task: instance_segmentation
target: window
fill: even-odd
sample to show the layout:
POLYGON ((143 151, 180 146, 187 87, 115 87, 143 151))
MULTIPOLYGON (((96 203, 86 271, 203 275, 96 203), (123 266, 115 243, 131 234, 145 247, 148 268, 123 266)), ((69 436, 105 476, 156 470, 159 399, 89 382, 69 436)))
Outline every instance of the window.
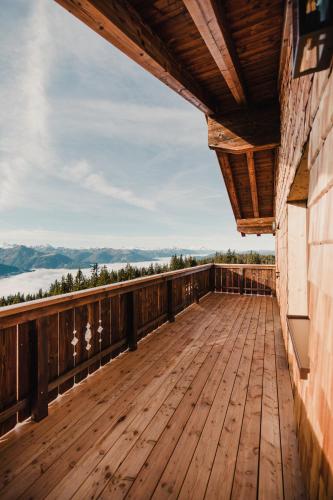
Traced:
POLYGON ((307 147, 296 173, 294 180, 289 193, 287 209, 288 221, 288 268, 288 323, 289 331, 292 341, 301 379, 306 379, 309 372, 308 344, 309 338, 308 297, 308 211, 307 206, 309 179, 307 147))
POLYGON ((294 181, 289 192, 287 209, 288 211, 288 314, 293 315, 308 316, 308 212, 307 205, 309 178, 307 147, 296 173, 294 181))

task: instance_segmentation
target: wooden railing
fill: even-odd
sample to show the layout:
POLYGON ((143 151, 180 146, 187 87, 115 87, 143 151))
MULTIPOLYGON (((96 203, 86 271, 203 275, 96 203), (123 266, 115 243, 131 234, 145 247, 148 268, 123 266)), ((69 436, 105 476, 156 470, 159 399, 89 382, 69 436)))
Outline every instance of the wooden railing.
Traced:
POLYGON ((267 265, 237 264, 215 264, 215 292, 248 294, 253 295, 275 295, 276 287, 276 272, 275 265, 267 265))
POLYGON ((135 350, 139 340, 167 321, 173 322, 177 314, 210 292, 253 293, 275 294, 275 266, 229 266, 208 264, 183 270, 165 273, 115 284, 0 308, 0 435, 4 434, 20 422, 30 417, 37 422, 47 416, 49 402, 65 392, 126 349, 135 350))

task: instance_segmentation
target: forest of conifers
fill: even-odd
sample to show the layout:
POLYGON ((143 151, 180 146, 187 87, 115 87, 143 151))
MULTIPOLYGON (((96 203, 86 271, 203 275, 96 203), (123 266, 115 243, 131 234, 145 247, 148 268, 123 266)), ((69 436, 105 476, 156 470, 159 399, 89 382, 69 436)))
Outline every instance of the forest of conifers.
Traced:
POLYGON ((0 298, 0 307, 52 296, 110 284, 169 271, 176 270, 208 263, 245 264, 275 264, 275 258, 273 254, 265 255, 255 252, 239 253, 229 250, 226 252, 217 252, 212 256, 201 258, 179 255, 181 256, 174 255, 171 259, 169 264, 162 264, 157 262, 146 267, 139 267, 128 264, 123 268, 119 270, 108 270, 106 266, 93 265, 89 276, 84 275, 80 268, 75 275, 68 273, 62 276, 61 280, 55 280, 50 286, 48 290, 40 290, 34 294, 26 294, 18 292, 9 296, 0 298))

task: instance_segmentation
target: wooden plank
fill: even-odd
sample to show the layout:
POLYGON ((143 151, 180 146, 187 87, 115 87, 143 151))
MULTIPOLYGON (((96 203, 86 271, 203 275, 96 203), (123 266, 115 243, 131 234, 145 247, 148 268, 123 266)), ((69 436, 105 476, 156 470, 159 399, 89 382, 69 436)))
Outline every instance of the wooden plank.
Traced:
POLYGON ((235 467, 243 418, 251 365, 260 310, 260 302, 256 300, 252 315, 250 316, 248 325, 243 334, 243 345, 239 350, 239 355, 235 370, 235 377, 231 395, 217 447, 216 452, 209 479, 206 492, 207 498, 217 498, 222 490, 224 498, 230 498, 231 494, 235 467))
POLYGON ((256 176, 254 160, 253 152, 248 152, 246 153, 247 159, 248 173, 249 175, 251 194, 253 209, 253 217, 255 218, 259 218, 259 214, 258 195, 257 189, 256 176))
MULTIPOLYGON (((139 377, 139 381, 133 389, 128 391, 124 388, 118 396, 118 400, 114 401, 114 406, 110 406, 110 400, 106 399, 102 405, 97 405, 94 413, 96 421, 92 422, 88 414, 81 425, 76 424, 70 432, 66 432, 61 441, 57 440, 57 446, 49 450, 45 450, 43 454, 39 456, 35 466, 25 475, 21 474, 19 484, 15 484, 16 496, 28 482, 35 480, 37 475, 39 480, 34 482, 25 494, 39 498, 39 493, 44 496, 53 489, 51 498, 56 497, 65 489, 74 493, 82 481, 82 475, 93 484, 96 474, 87 473, 100 461, 107 456, 107 451, 110 445, 115 443, 117 437, 129 424, 138 412, 144 415, 143 409, 152 404, 149 399, 155 400, 158 388, 168 377, 180 360, 188 351, 194 355, 193 350, 188 344, 188 338, 186 334, 182 341, 183 347, 181 357, 175 356, 175 352, 182 348, 182 344, 175 342, 173 349, 162 357, 159 362, 154 364, 154 369, 149 369, 139 377), (61 456, 61 462, 54 463, 56 458, 61 456), (99 439, 94 430, 97 426, 99 439), (43 463, 43 471, 40 470, 40 463, 43 463), (80 469, 80 474, 76 473, 80 469)), ((204 344, 204 337, 199 334, 204 331, 204 324, 197 332, 200 344, 204 344)), ((98 473, 102 472, 104 477, 104 469, 99 468, 98 473)), ((134 358, 138 351, 130 355, 134 358)), ((193 328, 192 324, 189 331, 193 328)), ((209 330, 206 335, 210 334, 209 330)))
POLYGON ((119 352, 119 348, 120 349, 126 350, 127 346, 127 341, 124 339, 113 344, 102 351, 89 358, 73 368, 67 372, 66 372, 48 384, 48 388, 50 392, 60 385, 63 385, 66 381, 70 380, 77 374, 87 369, 90 369, 90 367, 99 364, 100 360, 106 356, 115 352, 119 352))
POLYGON ((29 407, 30 401, 30 400, 26 398, 21 400, 20 400, 15 403, 5 410, 0 412, 0 424, 5 423, 12 417, 16 415, 16 413, 24 411, 29 407))
POLYGON ((238 452, 236 462, 231 498, 235 500, 249 500, 257 498, 257 487, 261 421, 262 388, 263 384, 264 345, 265 333, 266 309, 266 303, 261 299, 260 312, 251 367, 248 389, 245 406, 238 452))
POLYGON ((159 37, 142 19, 131 3, 126 0, 110 0, 106 2, 102 0, 55 0, 61 5, 99 34, 114 45, 128 56, 202 111, 208 114, 214 112, 214 105, 192 76, 188 72, 183 65, 179 64, 159 37))
MULTIPOLYGON (((71 343, 73 338, 74 324, 74 310, 73 309, 66 311, 59 313, 59 377, 74 368, 75 362, 73 354, 75 349, 71 343)), ((74 384, 74 376, 64 381, 66 382, 59 383, 59 393, 61 394, 65 392, 71 388, 74 384)))
MULTIPOLYGON (((291 387, 286 363, 279 365, 279 356, 285 360, 282 340, 278 338, 270 297, 254 298, 246 296, 212 294, 180 316, 176 323, 163 325, 160 331, 144 340, 137 351, 118 358, 51 405, 51 415, 36 426, 30 423, 18 427, 0 446, 0 498, 32 497, 37 498, 56 498, 60 496, 77 498, 96 497, 117 499, 126 497, 135 478, 144 478, 143 484, 137 479, 136 498, 153 496, 156 482, 158 486, 155 495, 185 498, 203 498, 222 429, 230 424, 231 432, 222 438, 223 445, 231 453, 219 471, 230 470, 217 497, 230 497, 230 482, 233 482, 232 498, 254 497, 256 470, 258 463, 258 436, 260 377, 264 366, 277 372, 276 398, 280 406, 277 414, 281 444, 284 496, 294 498, 299 492, 296 479, 299 469, 296 438, 292 426, 292 402, 290 398, 291 387), (255 336, 253 320, 260 300, 268 305, 267 323, 260 311, 258 329, 255 336), (182 402, 189 393, 188 404, 199 395, 194 407, 190 408, 182 402), (197 385, 198 377, 207 377, 200 392, 197 385), (239 439, 238 457, 231 461, 232 456, 239 439), (233 360, 223 368, 229 351, 233 360), (209 353, 214 353, 217 362, 208 361, 209 353), (205 362, 208 373, 198 375, 205 362), (251 342, 254 347, 252 365, 250 361, 251 342), (145 468, 151 470, 146 483, 145 468), (249 373, 248 390, 245 375, 247 369, 249 373), (276 359, 276 366, 272 362, 272 352, 276 359), (190 489, 182 488, 183 481, 190 489), (244 411, 243 420, 238 414, 244 411), (266 339, 264 333, 266 323, 267 327, 266 339), (162 438, 166 446, 159 444, 162 438), (287 391, 283 386, 288 382, 287 391)), ((264 472, 262 462, 259 466, 259 481, 272 482, 270 469, 264 472)), ((278 450, 270 444, 266 449, 268 461, 275 463, 278 450)), ((263 401, 275 395, 267 381, 263 393, 263 401)), ((267 425, 275 427, 276 417, 267 419, 267 425)), ((262 422, 263 433, 267 433, 267 426, 262 422)), ((264 449, 262 436, 260 458, 264 449)))
MULTIPOLYGON (((58 328, 58 314, 54 314, 54 315, 43 318, 36 320, 36 324, 38 331, 41 335, 47 339, 47 353, 48 375, 47 384, 58 378, 58 365, 59 361, 58 354, 59 345, 58 328)), ((48 402, 50 402, 58 396, 58 388, 56 385, 48 394, 48 402)), ((43 384, 44 389, 46 384, 43 384)))
POLYGON ((239 322, 246 308, 244 306, 242 312, 242 303, 234 301, 226 311, 221 310, 218 316, 218 324, 214 328, 215 332, 209 338, 209 342, 205 341, 204 348, 200 349, 198 355, 190 366, 189 370, 176 385, 174 389, 170 394, 154 417, 118 468, 102 493, 102 498, 106 498, 110 497, 114 499, 123 498, 127 493, 136 477, 146 462, 155 445, 159 440, 164 431, 170 428, 170 419, 173 416, 188 390, 191 390, 193 378, 190 374, 197 373, 199 368, 198 363, 200 358, 205 350, 205 356, 203 359, 207 356, 207 346, 211 346, 215 343, 222 345, 226 340, 233 326, 237 326, 235 323, 239 322))
MULTIPOLYGON (((163 472, 172 455, 186 424, 199 400, 200 395, 215 364, 221 351, 218 347, 213 344, 213 348, 210 354, 213 358, 204 365, 198 375, 195 382, 191 386, 190 390, 186 392, 185 396, 168 423, 157 443, 152 450, 143 467, 135 479, 128 493, 128 498, 138 498, 152 495, 163 472)), ((229 339, 229 344, 234 342, 238 331, 236 327, 234 333, 229 339)), ((162 483, 159 491, 161 493, 162 483)), ((178 462, 177 466, 181 466, 178 462)))
POLYGON ((209 375, 217 360, 219 353, 218 349, 212 349, 200 369, 195 379, 191 385, 191 390, 187 391, 181 403, 172 417, 167 427, 160 438, 157 444, 153 449, 143 468, 137 476, 127 495, 129 499, 138 498, 151 497, 154 491, 159 479, 172 453, 181 433, 197 402, 209 375))
POLYGON ((258 500, 269 498, 279 499, 284 497, 281 457, 280 429, 276 372, 276 365, 272 303, 273 299, 267 297, 265 300, 267 301, 265 345, 262 406, 261 435, 260 443, 259 470, 258 500))
POLYGON ((146 383, 144 377, 147 372, 153 380, 157 368, 160 369, 160 363, 166 356, 170 349, 182 347, 180 342, 185 342, 189 333, 195 331, 200 340, 208 324, 201 325, 206 317, 202 312, 209 310, 214 317, 214 308, 223 306, 224 302, 216 301, 213 296, 213 302, 207 300, 202 302, 201 306, 189 315, 184 315, 177 324, 163 328, 140 346, 140 350, 128 357, 119 358, 94 375, 94 384, 97 384, 98 392, 93 385, 90 389, 84 384, 78 386, 66 397, 57 402, 58 412, 39 424, 38 435, 32 430, 30 434, 24 436, 18 441, 11 442, 12 446, 6 449, 6 460, 2 462, 0 457, 0 484, 7 487, 1 492, 12 491, 13 480, 20 474, 20 481, 14 481, 17 495, 21 494, 28 485, 46 469, 45 459, 51 465, 62 453, 59 437, 65 429, 64 443, 75 438, 86 431, 92 424, 91 411, 96 420, 114 404, 116 408, 127 390, 131 401, 136 393, 140 393, 146 383), (43 470, 40 465, 39 455, 45 456, 43 470), (31 461, 32 455, 36 460, 33 466, 24 469, 31 461), (18 445, 21 450, 18 454, 18 445), (56 441, 58 446, 53 446, 56 441))
POLYGON ((220 70, 223 77, 227 84, 229 89, 237 103, 241 105, 246 103, 246 94, 244 84, 242 80, 239 61, 236 53, 233 44, 220 3, 215 0, 184 0, 185 5, 198 29, 210 52, 220 70))
POLYGON ((48 331, 43 328, 48 319, 47 317, 40 320, 30 322, 29 328, 33 339, 33 347, 31 367, 33 371, 33 388, 31 406, 31 417, 33 421, 38 422, 48 416, 48 382, 49 376, 48 353, 48 343, 49 345, 48 331))
MULTIPOLYGON (((230 375, 232 380, 229 387, 232 387, 238 365, 241 360, 242 348, 246 339, 253 310, 251 304, 245 315, 232 316, 231 323, 225 331, 221 330, 221 338, 226 334, 225 343, 217 361, 209 376, 208 380, 175 448, 154 492, 153 498, 157 500, 161 498, 168 498, 170 493, 177 498, 181 489, 194 453, 197 449, 198 444, 203 432, 204 427, 207 421, 212 417, 211 410, 216 398, 220 399, 221 393, 218 395, 218 390, 228 384, 230 375)), ((197 493, 197 488, 192 486, 190 496, 187 491, 182 498, 194 497, 197 493)), ((198 485, 202 494, 202 488, 198 485)), ((215 498, 208 495, 207 498, 215 498)))
MULTIPOLYGON (((0 396, 0 412, 9 408, 17 402, 16 392, 17 382, 16 376, 17 358, 17 326, 6 329, 0 329, 0 396)), ((0 436, 6 433, 16 425, 17 421, 17 415, 15 414, 8 417, 8 419, 0 424, 0 436)))
POLYGON ((100 360, 101 342, 99 342, 100 338, 98 330, 99 326, 100 312, 100 302, 96 301, 88 305, 88 321, 90 325, 92 337, 90 341, 91 347, 88 353, 88 359, 93 358, 97 355, 96 362, 89 364, 89 374, 90 374, 97 370, 100 366, 100 360))
POLYGON ((279 116, 279 107, 276 105, 263 108, 242 110, 223 115, 208 117, 208 142, 209 148, 218 150, 229 153, 238 153, 253 150, 253 148, 263 147, 271 149, 279 145, 280 141, 279 116))
MULTIPOLYGON (((149 345, 151 362, 155 360, 154 356, 158 353, 159 356, 163 354, 163 349, 170 345, 170 337, 176 342, 178 341, 174 336, 174 330, 178 332, 178 340, 180 330, 182 335, 186 334, 189 327, 186 315, 181 322, 169 328, 165 325, 151 337, 149 344, 146 343, 142 344, 138 356, 142 363, 145 359, 146 351, 149 345), (185 328, 183 322, 186 321, 185 328)), ((66 406, 66 415, 70 416, 69 421, 72 421, 75 410, 80 411, 80 406, 72 407, 76 395, 80 394, 80 403, 83 402, 83 408, 88 409, 84 404, 87 405, 86 396, 90 398, 84 386, 77 386, 75 393, 69 393, 68 399, 62 399, 57 402, 58 407, 66 406)), ((134 370, 134 361, 129 358, 119 358, 107 367, 115 377, 117 377, 117 366, 121 359, 122 364, 124 371, 124 381, 118 380, 118 385, 125 384, 127 377, 133 377, 132 369, 134 370)), ((191 312, 190 319, 191 324, 197 320, 203 310, 210 306, 211 302, 204 300, 200 307, 191 312)), ((109 389, 109 385, 112 381, 112 376, 110 374, 107 381, 104 380, 104 376, 100 375, 101 379, 98 383, 101 390, 101 397, 103 397, 103 390, 109 389)), ((31 449, 36 440, 27 442, 21 438, 19 442, 27 448, 31 449)), ((39 434, 44 429, 44 425, 48 426, 47 421, 43 421, 39 426, 39 434)), ((136 358, 135 362, 135 376, 137 373, 136 368, 140 368, 140 364, 136 358)), ((66 423, 66 416, 61 417, 61 425, 66 423)), ((52 431, 52 435, 58 430, 53 424, 52 431)), ((114 386, 116 378, 113 381, 114 386)), ((80 413, 76 416, 79 418, 80 413)))
POLYGON ((18 412, 18 418, 19 422, 23 421, 30 416, 31 412, 32 381, 32 352, 33 348, 32 343, 32 338, 29 326, 29 323, 26 323, 18 325, 18 400, 27 399, 28 403, 25 407, 18 412))
MULTIPOLYGON (((112 342, 111 318, 111 298, 107 298, 100 301, 101 314, 100 321, 100 325, 103 329, 100 335, 102 340, 101 345, 101 349, 102 351, 110 346, 112 342)), ((110 361, 110 354, 107 354, 101 358, 101 365, 103 365, 110 361)))
MULTIPOLYGON (((88 305, 75 308, 74 313, 74 326, 76 333, 76 337, 78 338, 78 342, 75 348, 75 365, 82 363, 88 359, 87 342, 85 339, 86 331, 87 333, 88 317, 88 305)), ((75 375, 75 383, 78 383, 88 376, 88 367, 79 373, 75 375)))
POLYGON ((218 153, 217 156, 222 174, 225 182, 229 197, 233 210, 236 219, 240 219, 242 218, 240 205, 234 182, 233 175, 230 165, 228 155, 225 153, 218 153))
MULTIPOLYGON (((171 401, 175 402, 180 399, 192 382, 196 381, 196 377, 203 365, 207 360, 211 347, 205 345, 205 339, 212 337, 212 330, 205 332, 200 340, 201 348, 194 349, 193 345, 188 345, 182 353, 180 363, 178 362, 175 368, 171 370, 164 383, 155 393, 152 398, 138 414, 134 420, 123 430, 122 437, 128 438, 117 440, 114 445, 105 456, 100 463, 87 478, 85 482, 82 486, 76 493, 73 498, 78 499, 83 497, 89 492, 93 491, 96 498, 100 494, 105 484, 108 483, 111 477, 111 473, 122 461, 129 451, 138 440, 140 435, 147 430, 147 424, 154 416, 153 422, 155 421, 156 411, 160 414, 162 402, 165 411, 166 407, 170 408, 171 401), (104 472, 106 470, 110 471, 110 474, 106 476, 104 472)), ((109 493, 105 492, 105 495, 109 497, 109 493)), ((107 446, 104 441, 103 445, 107 446)))
POLYGON ((127 322, 128 334, 127 332, 129 350, 134 352, 137 348, 138 332, 138 301, 137 292, 135 291, 129 293, 127 297, 127 322))

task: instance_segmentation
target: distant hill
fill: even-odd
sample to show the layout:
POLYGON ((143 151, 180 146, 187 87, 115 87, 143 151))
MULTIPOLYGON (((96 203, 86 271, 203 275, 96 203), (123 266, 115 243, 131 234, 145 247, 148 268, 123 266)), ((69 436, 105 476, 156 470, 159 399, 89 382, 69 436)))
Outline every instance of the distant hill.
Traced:
POLYGON ((0 277, 4 277, 9 276, 15 274, 17 274, 21 272, 21 270, 15 266, 8 265, 2 264, 0 262, 0 277))
POLYGON ((175 254, 192 255, 206 255, 212 251, 168 248, 153 250, 130 249, 95 248, 87 249, 73 249, 62 247, 55 248, 51 246, 41 247, 30 247, 23 245, 12 245, 14 246, 0 248, 0 264, 13 267, 17 270, 12 272, 22 272, 34 269, 45 268, 49 269, 66 268, 71 269, 89 267, 95 263, 102 264, 109 264, 117 262, 134 262, 158 260, 163 257, 170 257, 175 254))

